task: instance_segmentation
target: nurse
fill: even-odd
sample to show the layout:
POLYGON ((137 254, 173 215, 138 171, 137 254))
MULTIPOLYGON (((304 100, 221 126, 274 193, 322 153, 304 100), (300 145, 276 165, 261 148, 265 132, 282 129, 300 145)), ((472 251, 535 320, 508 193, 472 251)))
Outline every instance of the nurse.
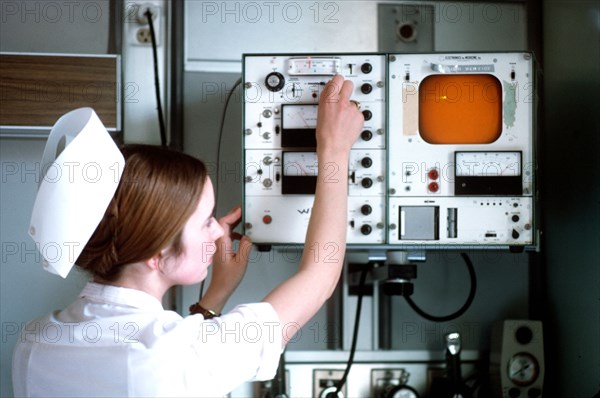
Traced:
POLYGON ((346 240, 349 151, 358 136, 364 121, 356 103, 351 101, 352 83, 336 75, 326 86, 319 103, 317 130, 318 181, 303 254, 297 272, 266 295, 260 303, 239 305, 226 315, 220 313, 245 274, 252 243, 249 238, 232 232, 242 216, 239 207, 217 221, 213 216, 215 204, 213 187, 203 162, 182 153, 145 145, 127 145, 122 149, 125 165, 118 187, 101 220, 75 263, 93 276, 76 301, 66 308, 30 322, 24 327, 13 357, 13 381, 15 396, 119 396, 184 396, 221 397, 245 381, 270 379, 274 376, 282 350, 295 333, 312 317, 332 294, 342 270, 346 240), (196 314, 185 317, 162 308, 161 299, 172 286, 195 284, 204 280, 211 263, 213 267, 211 282, 200 302, 192 307, 196 314), (237 252, 233 250, 233 240, 240 240, 237 252), (322 259, 313 253, 328 253, 322 259))

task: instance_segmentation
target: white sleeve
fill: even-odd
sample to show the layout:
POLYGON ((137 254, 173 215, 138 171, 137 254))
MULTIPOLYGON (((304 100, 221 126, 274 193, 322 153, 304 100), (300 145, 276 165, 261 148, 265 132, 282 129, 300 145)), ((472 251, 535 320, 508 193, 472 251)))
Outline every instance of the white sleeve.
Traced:
POLYGON ((243 382, 255 380, 267 380, 274 377, 279 363, 279 359, 282 352, 281 325, 277 314, 269 303, 255 303, 238 306, 228 313, 209 320, 203 320, 201 315, 194 315, 186 319, 195 318, 201 320, 198 338, 194 346, 195 351, 202 366, 203 375, 198 375, 203 381, 204 391, 212 393, 230 392, 243 382), (219 386, 219 390, 212 390, 208 385, 219 386))

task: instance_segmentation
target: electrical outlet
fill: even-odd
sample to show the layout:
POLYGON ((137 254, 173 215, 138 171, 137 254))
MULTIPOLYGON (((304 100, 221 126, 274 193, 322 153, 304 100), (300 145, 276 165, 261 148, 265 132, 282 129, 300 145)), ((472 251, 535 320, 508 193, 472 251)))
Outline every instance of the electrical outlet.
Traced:
POLYGON ((146 46, 152 45, 152 38, 150 33, 150 29, 146 13, 149 9, 152 15, 152 22, 154 30, 156 45, 160 45, 160 40, 162 28, 161 7, 159 4, 148 2, 141 3, 133 2, 127 2, 125 11, 126 15, 125 18, 128 44, 146 46))
POLYGON ((387 396, 386 393, 390 388, 401 384, 406 373, 404 369, 371 369, 371 397, 387 396))
MULTIPOLYGON (((345 371, 343 370, 324 369, 320 370, 315 369, 313 372, 313 397, 318 398, 333 398, 335 394, 337 382, 342 378, 345 371)), ((346 385, 344 385, 337 398, 342 398, 346 396, 346 385)))
POLYGON ((136 35, 137 43, 142 44, 151 44, 152 40, 150 30, 151 29, 144 27, 137 29, 136 35))

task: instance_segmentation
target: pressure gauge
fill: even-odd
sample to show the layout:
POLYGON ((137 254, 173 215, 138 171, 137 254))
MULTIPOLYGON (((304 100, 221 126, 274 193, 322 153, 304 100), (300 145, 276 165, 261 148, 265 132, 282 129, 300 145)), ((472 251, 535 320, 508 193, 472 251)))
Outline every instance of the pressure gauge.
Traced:
POLYGON ((317 156, 316 152, 283 152, 283 176, 286 177, 309 176, 318 176, 318 169, 317 156))
POLYGON ((455 152, 455 171, 457 177, 512 177, 521 176, 522 170, 521 151, 489 151, 485 152, 473 151, 455 152))
POLYGON ((341 70, 341 59, 334 57, 305 57, 300 58, 290 58, 288 61, 288 73, 291 75, 332 75, 339 74, 341 70))
POLYGON ((528 386, 534 383, 538 376, 539 372, 539 366, 535 357, 528 353, 518 353, 509 358, 507 370, 509 379, 515 384, 521 386, 528 386))
POLYGON ((317 122, 317 105, 287 105, 282 107, 282 127, 285 129, 312 129, 316 128, 317 122))

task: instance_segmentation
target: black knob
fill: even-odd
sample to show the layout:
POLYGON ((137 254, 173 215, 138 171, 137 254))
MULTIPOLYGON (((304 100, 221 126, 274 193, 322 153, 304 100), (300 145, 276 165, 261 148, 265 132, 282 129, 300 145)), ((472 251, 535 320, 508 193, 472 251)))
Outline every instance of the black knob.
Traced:
POLYGON ((364 83, 361 87, 361 91, 363 94, 367 94, 371 93, 373 89, 372 85, 368 83, 364 83))
POLYGON ((512 217, 512 221, 514 222, 518 222, 520 219, 521 218, 517 215, 513 215, 512 217))
POLYGON ((520 237, 520 233, 517 230, 513 229, 512 234, 512 238, 514 239, 518 239, 520 237))
POLYGON ((366 121, 370 120, 372 117, 372 112, 368 110, 366 110, 362 112, 365 121, 366 121))
POLYGON ((515 398, 519 397, 521 393, 520 390, 520 389, 513 387, 509 389, 508 394, 510 398, 515 398))
POLYGON ((285 79, 281 73, 276 72, 272 72, 266 76, 265 80, 265 84, 268 90, 272 91, 274 92, 279 91, 284 87, 285 83, 285 79))
POLYGON ((370 188, 373 184, 373 182, 371 178, 363 178, 361 181, 361 185, 365 188, 370 188))
POLYGON ((522 326, 517 329, 515 333, 515 337, 518 342, 523 345, 530 343, 533 338, 533 333, 531 329, 526 326, 522 326))
POLYGON ((361 135, 362 140, 366 141, 370 141, 372 139, 373 135, 372 131, 366 130, 362 132, 361 135))
POLYGON ((363 235, 369 235, 372 231, 372 227, 369 225, 366 224, 362 226, 360 230, 363 235))
POLYGON ((370 215, 372 212, 372 207, 370 205, 366 204, 362 206, 360 212, 364 215, 370 215))
POLYGON ((361 160, 361 165, 365 168, 370 168, 373 164, 372 158, 366 157, 361 160))
POLYGON ((363 63, 361 67, 361 71, 365 74, 369 74, 372 70, 373 68, 371 64, 369 63, 363 63))

